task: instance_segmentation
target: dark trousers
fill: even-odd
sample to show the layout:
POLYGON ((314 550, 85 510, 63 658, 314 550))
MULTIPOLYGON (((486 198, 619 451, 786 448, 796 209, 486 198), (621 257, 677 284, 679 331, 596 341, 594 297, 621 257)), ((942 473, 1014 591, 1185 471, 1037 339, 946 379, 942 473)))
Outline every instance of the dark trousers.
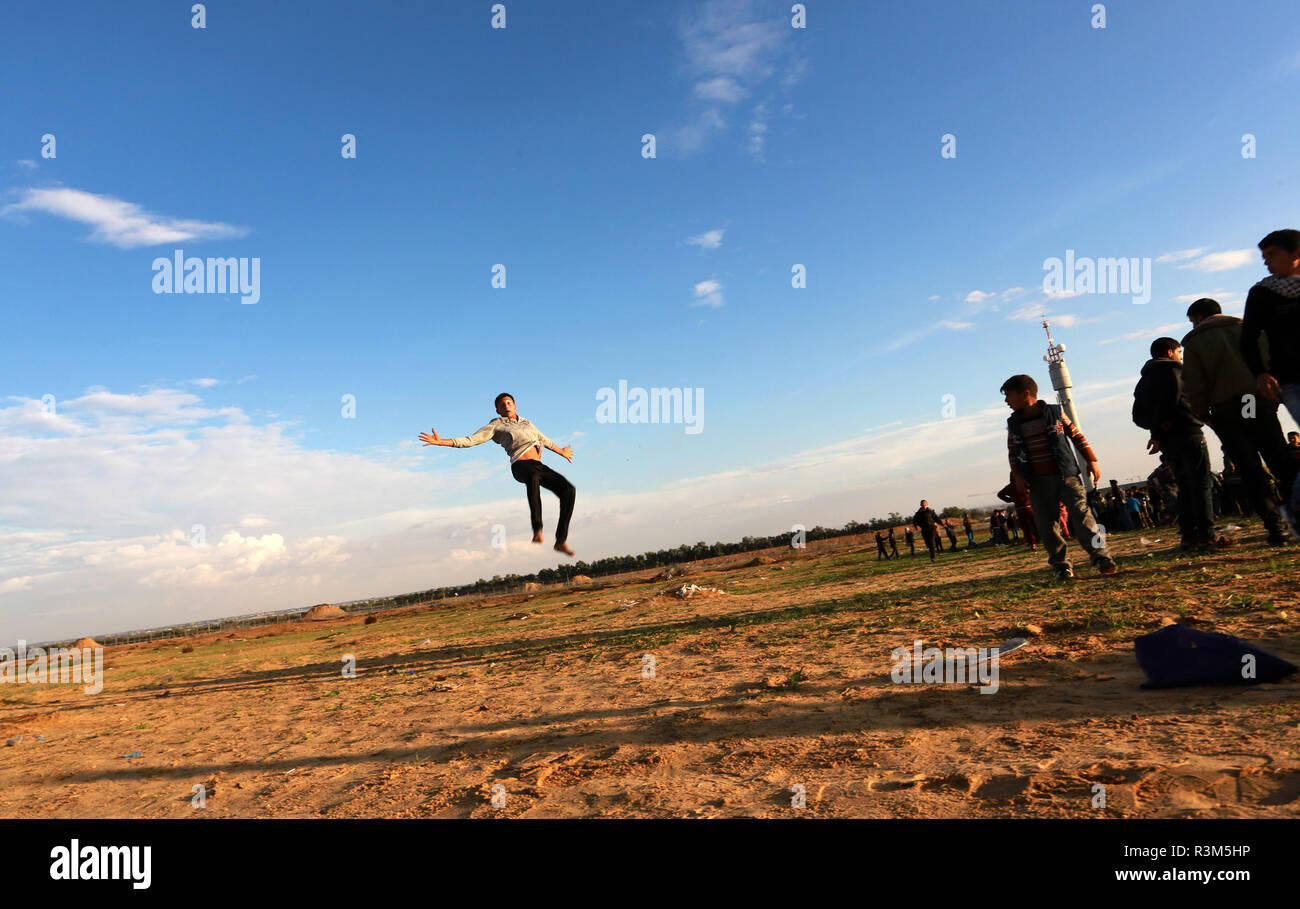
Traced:
POLYGON ((556 531, 556 544, 566 542, 576 496, 575 487, 560 474, 545 465, 539 460, 516 460, 511 466, 511 472, 515 479, 526 486, 532 526, 535 533, 543 528, 540 488, 544 487, 557 495, 560 501, 560 515, 556 531))
POLYGON ((1160 439, 1160 450, 1172 470, 1178 486, 1177 510, 1181 536, 1184 543, 1209 541, 1212 537, 1213 506, 1212 501, 1212 485, 1209 454, 1202 432, 1198 431, 1191 435, 1160 439))
POLYGON ((1070 531, 1074 538, 1087 553, 1093 564, 1110 559, 1109 552, 1087 505, 1085 489, 1078 476, 1064 477, 1058 474, 1034 476, 1029 490, 1031 505, 1036 521, 1038 535, 1046 550, 1051 566, 1056 569, 1071 568, 1067 544, 1061 533, 1060 508, 1064 502, 1070 523, 1070 531))
POLYGON ((937 545, 942 552, 941 544, 938 539, 935 530, 922 527, 921 532, 932 561, 935 559, 936 549, 937 545))
POLYGON ((1216 405, 1211 406, 1212 427, 1222 442, 1225 453, 1231 458, 1240 475, 1245 495, 1272 535, 1284 533, 1286 523, 1272 494, 1270 481, 1261 464, 1261 457, 1267 462, 1281 484, 1293 479, 1290 460, 1285 450, 1285 441, 1277 415, 1277 404, 1262 398, 1257 399, 1255 417, 1243 417, 1238 404, 1216 405))

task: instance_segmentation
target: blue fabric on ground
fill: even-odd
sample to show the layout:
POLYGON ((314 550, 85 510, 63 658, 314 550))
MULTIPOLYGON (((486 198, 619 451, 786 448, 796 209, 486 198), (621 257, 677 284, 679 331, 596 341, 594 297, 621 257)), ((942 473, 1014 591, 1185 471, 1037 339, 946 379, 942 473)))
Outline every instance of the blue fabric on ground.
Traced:
POLYGON ((1211 684, 1229 685, 1276 681, 1296 672, 1298 667, 1233 636, 1196 630, 1181 624, 1173 624, 1135 640, 1136 659, 1150 680, 1140 687, 1148 689, 1211 684), (1254 678, 1243 678, 1243 655, 1250 654, 1255 657, 1254 678))

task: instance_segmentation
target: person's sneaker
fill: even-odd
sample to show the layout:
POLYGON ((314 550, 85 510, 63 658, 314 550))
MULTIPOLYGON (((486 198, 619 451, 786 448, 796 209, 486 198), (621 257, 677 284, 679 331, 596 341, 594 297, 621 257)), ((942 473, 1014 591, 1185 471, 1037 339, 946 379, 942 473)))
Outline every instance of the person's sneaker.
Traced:
POLYGON ((1058 568, 1055 573, 1057 581, 1073 580, 1075 576, 1072 568, 1058 568))
POLYGON ((1111 559, 1105 559, 1098 563, 1098 569, 1101 575, 1113 575, 1117 573, 1119 569, 1118 565, 1111 559))

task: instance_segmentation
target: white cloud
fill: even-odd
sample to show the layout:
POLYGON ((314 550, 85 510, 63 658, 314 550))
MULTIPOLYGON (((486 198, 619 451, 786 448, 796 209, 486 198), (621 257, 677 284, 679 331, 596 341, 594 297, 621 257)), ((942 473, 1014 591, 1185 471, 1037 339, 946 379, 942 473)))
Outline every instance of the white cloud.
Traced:
POLYGON ((35 160, 29 159, 20 159, 16 162, 19 167, 29 171, 35 170, 38 168, 38 164, 35 160))
POLYGON ((718 281, 710 279, 695 284, 693 289, 695 300, 691 305, 718 307, 724 304, 722 291, 724 286, 718 281))
POLYGON ((763 161, 768 119, 770 115, 765 105, 759 104, 754 109, 754 118, 749 125, 749 137, 746 150, 758 161, 763 161))
POLYGON ((737 103, 747 95, 747 91, 733 78, 726 76, 720 76, 694 84, 695 96, 704 100, 728 103, 737 103))
POLYGON ((965 299, 965 302, 970 303, 981 303, 995 295, 992 293, 976 290, 969 292, 965 299))
POLYGON ((1217 272, 1235 269, 1259 263, 1259 255, 1257 250, 1249 248, 1207 254, 1177 267, 1181 269, 1189 269, 1202 272, 1217 272))
POLYGON ((1038 301, 1021 305, 1008 314, 1007 318, 1013 320, 1038 319, 1047 316, 1047 310, 1042 301, 1038 301))
POLYGON ((1185 261, 1201 255, 1205 252, 1205 248, 1195 248, 1167 253, 1159 256, 1155 259, 1155 263, 1168 263, 1185 261))
POLYGON ((247 229, 223 223, 164 217, 147 212, 139 205, 111 197, 68 188, 27 189, 19 201, 0 209, 0 214, 40 212, 90 225, 94 228, 89 239, 123 248, 175 243, 198 239, 238 237, 247 234, 247 229))
POLYGON ((939 324, 946 329, 954 331, 964 331, 973 329, 973 323, 960 321, 942 320, 939 324))
POLYGON ((937 294, 928 297, 928 300, 932 302, 941 299, 941 296, 937 294))
MULTIPOLYGON (((693 79, 692 100, 709 106, 690 116, 685 125, 662 130, 660 146, 670 153, 695 154, 729 126, 720 108, 738 104, 773 76, 782 55, 788 53, 790 29, 782 16, 758 15, 751 0, 708 0, 689 11, 678 28, 686 72, 693 79)), ((745 148, 756 160, 763 160, 770 112, 765 102, 756 106, 746 125, 745 148)), ((800 80, 807 64, 800 59, 791 61, 776 91, 788 91, 800 80)))
POLYGON ((1180 337, 1192 328, 1189 321, 1168 323, 1154 328, 1137 330, 1120 336, 1099 341, 1099 346, 1118 342, 1140 340, 1153 341, 1157 338, 1175 333, 1171 336, 1180 337))
POLYGON ((721 246, 725 229, 714 229, 701 234, 690 237, 685 241, 688 245, 695 245, 707 249, 716 249, 721 246))

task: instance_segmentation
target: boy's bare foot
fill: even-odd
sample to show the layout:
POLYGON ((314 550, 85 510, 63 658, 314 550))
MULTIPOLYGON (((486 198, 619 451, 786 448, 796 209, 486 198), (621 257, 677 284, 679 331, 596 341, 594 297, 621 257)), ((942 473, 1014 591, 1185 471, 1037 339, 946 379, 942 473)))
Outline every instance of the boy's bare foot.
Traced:
POLYGON ((540 531, 536 531, 532 539, 532 543, 536 544, 540 544, 544 542, 543 533, 540 531))
POLYGON ((553 548, 557 551, 561 552, 571 557, 574 555, 574 551, 565 543, 556 543, 553 548))

